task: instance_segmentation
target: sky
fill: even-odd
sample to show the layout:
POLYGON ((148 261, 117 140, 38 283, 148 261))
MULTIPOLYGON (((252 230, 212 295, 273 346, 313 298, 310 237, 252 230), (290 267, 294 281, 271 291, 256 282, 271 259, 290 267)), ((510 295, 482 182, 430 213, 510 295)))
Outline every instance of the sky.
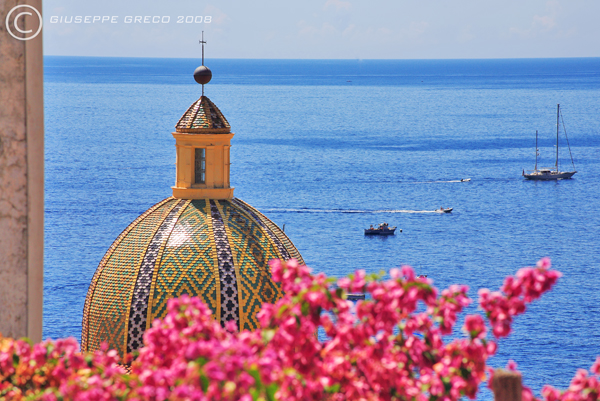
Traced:
POLYGON ((44 54, 50 55, 183 58, 198 57, 200 50, 198 43, 203 29, 207 43, 206 54, 212 58, 300 59, 438 59, 600 57, 600 0, 308 0, 298 1, 266 0, 223 0, 217 1, 191 0, 155 1, 109 0, 93 1, 71 0, 45 0, 43 4, 44 34, 44 54))

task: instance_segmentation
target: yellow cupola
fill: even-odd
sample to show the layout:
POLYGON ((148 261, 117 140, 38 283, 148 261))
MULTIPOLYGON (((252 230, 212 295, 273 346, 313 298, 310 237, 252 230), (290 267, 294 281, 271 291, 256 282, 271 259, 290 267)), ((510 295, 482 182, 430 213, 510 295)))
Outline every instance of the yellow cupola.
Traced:
POLYGON ((202 95, 184 114, 176 125, 176 132, 172 133, 176 141, 176 182, 173 191, 173 197, 180 199, 232 199, 234 188, 230 187, 230 142, 234 134, 230 132, 230 126, 226 119, 214 103, 207 97, 202 95))

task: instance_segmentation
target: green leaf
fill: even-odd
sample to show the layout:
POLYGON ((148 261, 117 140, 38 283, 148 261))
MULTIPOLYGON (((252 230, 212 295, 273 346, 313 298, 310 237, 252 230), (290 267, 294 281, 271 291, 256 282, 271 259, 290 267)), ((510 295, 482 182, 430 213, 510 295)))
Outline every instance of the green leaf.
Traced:
POLYGON ((93 355, 89 354, 86 354, 84 360, 85 358, 85 361, 88 366, 88 367, 92 367, 93 363, 93 355))
POLYGON ((207 377, 203 374, 201 374, 200 377, 201 385, 203 392, 206 392, 209 385, 209 381, 207 377))
POLYGON ((278 385, 274 383, 267 386, 266 391, 267 400, 270 401, 275 401, 275 395, 279 388, 279 386, 276 386, 278 385))
POLYGON ((273 338, 275 334, 275 330, 263 330, 262 333, 262 337, 264 342, 266 343, 270 342, 273 338))
POLYGON ((34 344, 28 337, 23 337, 19 339, 22 340, 29 344, 31 346, 35 345, 34 344))
POLYGON ((340 384, 338 383, 335 384, 331 386, 325 386, 325 391, 328 393, 336 393, 338 392, 340 388, 340 384))
POLYGON ((259 372, 258 371, 256 368, 251 368, 248 372, 255 380, 256 383, 258 388, 262 387, 262 383, 259 372))
POLYGON ((290 307, 288 304, 284 304, 282 305, 281 305, 277 313, 277 317, 281 317, 290 307))
POLYGON ((301 311, 304 316, 308 316, 310 311, 310 307, 309 306, 307 302, 303 303, 301 307, 301 311))
POLYGON ((435 363, 436 361, 436 360, 432 353, 428 351, 425 351, 423 354, 424 358, 431 362, 431 363, 435 363))

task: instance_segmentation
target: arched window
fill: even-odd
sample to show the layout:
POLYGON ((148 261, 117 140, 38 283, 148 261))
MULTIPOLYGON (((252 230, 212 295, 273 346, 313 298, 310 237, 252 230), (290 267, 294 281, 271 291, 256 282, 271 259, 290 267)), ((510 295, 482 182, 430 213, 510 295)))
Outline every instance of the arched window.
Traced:
POLYGON ((199 184, 204 184, 205 182, 206 165, 205 156, 205 148, 195 148, 195 166, 194 170, 195 174, 194 183, 199 184))

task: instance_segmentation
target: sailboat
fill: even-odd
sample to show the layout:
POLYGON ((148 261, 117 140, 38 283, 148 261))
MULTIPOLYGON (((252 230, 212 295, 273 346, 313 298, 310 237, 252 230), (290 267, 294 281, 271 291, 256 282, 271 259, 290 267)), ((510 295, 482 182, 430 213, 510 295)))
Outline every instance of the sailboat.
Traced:
MULTIPOLYGON (((536 129, 536 161, 534 170, 523 171, 523 175, 526 179, 533 180, 549 180, 568 179, 572 177, 576 172, 567 136, 566 135, 566 129, 564 130, 573 167, 573 171, 559 171, 558 167, 559 147, 559 137, 560 119, 562 116, 560 112, 560 103, 557 106, 557 126, 556 149, 556 160, 554 168, 542 168, 538 169, 538 158, 539 154, 538 143, 538 133, 536 129)), ((564 120, 563 122, 563 129, 564 127, 564 120)))

